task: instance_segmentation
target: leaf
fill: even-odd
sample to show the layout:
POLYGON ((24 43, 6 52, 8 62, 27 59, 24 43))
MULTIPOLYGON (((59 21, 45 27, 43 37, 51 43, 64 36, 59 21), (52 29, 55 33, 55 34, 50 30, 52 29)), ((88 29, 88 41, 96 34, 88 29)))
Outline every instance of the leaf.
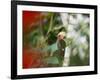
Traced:
POLYGON ((72 38, 67 38, 66 40, 65 38, 66 46, 67 46, 71 45, 73 40, 72 38))
POLYGON ((57 57, 51 56, 53 57, 49 57, 44 60, 48 63, 46 64, 59 64, 59 61, 57 57))
POLYGON ((44 50, 49 51, 52 53, 56 51, 57 49, 58 51, 57 43, 55 43, 45 48, 44 50))

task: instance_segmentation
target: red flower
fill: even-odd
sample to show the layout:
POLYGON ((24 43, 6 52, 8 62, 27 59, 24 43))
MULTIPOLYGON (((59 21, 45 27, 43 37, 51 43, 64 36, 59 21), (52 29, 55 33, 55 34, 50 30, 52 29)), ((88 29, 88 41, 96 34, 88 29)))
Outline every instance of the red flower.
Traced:
POLYGON ((30 11, 23 11, 23 18, 22 16, 23 22, 23 31, 26 32, 30 30, 32 26, 33 27, 35 27, 31 25, 33 25, 40 21, 41 19, 41 13, 40 12, 30 11))
POLYGON ((35 50, 29 49, 24 48, 23 51, 23 68, 37 68, 41 66, 42 62, 42 56, 40 52, 35 50))

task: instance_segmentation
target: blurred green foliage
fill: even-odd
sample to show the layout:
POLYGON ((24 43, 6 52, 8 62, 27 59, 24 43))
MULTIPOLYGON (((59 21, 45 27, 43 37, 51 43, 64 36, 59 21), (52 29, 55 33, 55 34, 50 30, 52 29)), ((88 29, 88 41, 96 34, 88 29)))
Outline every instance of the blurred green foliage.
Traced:
MULTIPOLYGON (((79 20, 77 24, 72 24, 70 20, 70 17, 73 17, 73 21, 75 19, 77 22, 77 14, 73 13, 74 14, 69 13, 65 13, 69 15, 68 20, 68 24, 65 26, 64 27, 60 14, 62 13, 57 13, 47 12, 49 13, 44 13, 46 14, 45 19, 44 17, 42 24, 40 21, 39 23, 41 24, 36 26, 38 27, 32 30, 32 31, 27 34, 25 34, 23 38, 24 42, 24 45, 27 44, 31 46, 32 48, 36 48, 46 53, 46 56, 43 57, 44 62, 48 64, 47 67, 58 66, 59 66, 61 62, 62 63, 60 58, 58 54, 57 56, 58 51, 57 53, 57 43, 56 45, 57 38, 57 34, 62 31, 66 32, 66 36, 65 40, 66 44, 66 47, 69 47, 70 51, 69 64, 69 66, 80 66, 89 65, 89 23, 85 23, 84 20, 86 19, 82 20, 79 20), (77 34, 78 32, 79 37, 77 38, 75 38, 77 36, 67 37, 69 35, 67 35, 70 31, 69 32, 68 28, 70 24, 73 25, 73 29, 72 33, 73 32, 75 31, 77 34), (82 43, 79 42, 82 42, 78 40, 78 38, 80 39, 82 38, 80 37, 85 37, 86 39, 87 40, 82 43), (84 54, 84 57, 81 57, 81 52, 83 56, 84 54), (51 56, 51 54, 54 54, 54 56, 51 56), (77 27, 74 28, 74 26, 75 26, 77 27)), ((89 15, 87 14, 83 15, 85 14, 80 14, 82 17, 83 19, 85 15, 86 18, 89 18, 89 15)))

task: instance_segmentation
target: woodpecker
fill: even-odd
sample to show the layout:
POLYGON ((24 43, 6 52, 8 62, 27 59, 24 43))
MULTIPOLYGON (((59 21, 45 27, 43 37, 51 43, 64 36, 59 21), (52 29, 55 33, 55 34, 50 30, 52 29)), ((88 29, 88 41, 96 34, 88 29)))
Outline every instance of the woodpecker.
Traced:
POLYGON ((66 32, 60 32, 59 34, 58 32, 57 39, 58 52, 60 64, 60 66, 62 66, 64 58, 65 49, 66 45, 66 43, 64 39, 66 34, 64 33, 66 32))

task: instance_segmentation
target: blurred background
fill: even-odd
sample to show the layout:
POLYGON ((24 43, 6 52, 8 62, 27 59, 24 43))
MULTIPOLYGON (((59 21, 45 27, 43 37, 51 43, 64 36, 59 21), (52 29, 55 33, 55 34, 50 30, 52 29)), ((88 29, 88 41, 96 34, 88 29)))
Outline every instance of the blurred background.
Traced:
POLYGON ((59 67, 60 61, 60 55, 55 55, 53 54, 58 54, 57 51, 58 50, 57 45, 57 37, 58 33, 63 31, 64 32, 66 33, 64 41, 66 42, 66 45, 64 54, 64 58, 62 67, 73 66, 84 66, 89 65, 89 50, 90 46, 89 45, 90 42, 89 38, 90 36, 89 32, 90 32, 89 28, 90 24, 89 23, 90 19, 89 14, 75 13, 63 13, 47 12, 43 12, 27 11, 23 11, 23 68, 32 68, 55 67, 59 67))

